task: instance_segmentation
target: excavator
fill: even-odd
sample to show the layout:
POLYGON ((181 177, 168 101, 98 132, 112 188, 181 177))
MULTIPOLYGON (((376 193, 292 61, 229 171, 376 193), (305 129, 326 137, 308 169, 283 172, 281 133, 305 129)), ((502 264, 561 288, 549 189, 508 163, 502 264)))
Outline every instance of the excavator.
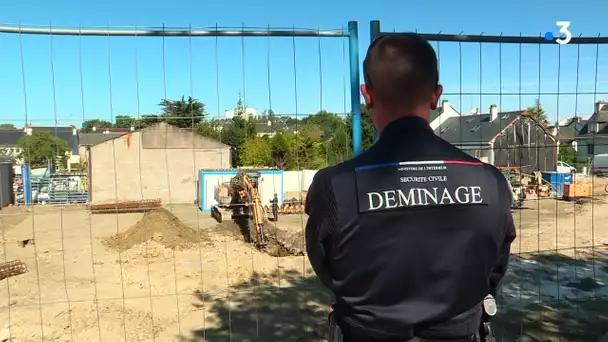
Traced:
POLYGON ((263 224, 266 218, 265 213, 260 198, 258 189, 260 176, 260 172, 240 172, 228 182, 221 184, 217 187, 216 197, 218 204, 211 207, 211 215, 219 224, 228 219, 234 220, 240 226, 247 226, 252 222, 255 227, 255 244, 260 247, 266 245, 266 240, 263 224))

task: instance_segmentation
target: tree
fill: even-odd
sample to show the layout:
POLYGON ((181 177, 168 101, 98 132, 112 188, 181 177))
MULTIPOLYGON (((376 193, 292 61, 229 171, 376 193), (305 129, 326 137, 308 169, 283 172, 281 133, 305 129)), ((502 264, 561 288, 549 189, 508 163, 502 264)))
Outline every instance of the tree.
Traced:
POLYGON ((271 148, 271 155, 273 160, 273 164, 279 169, 283 170, 287 170, 290 168, 292 160, 292 156, 294 137, 289 135, 288 133, 277 132, 269 141, 271 148))
MULTIPOLYGON (((362 150, 365 150, 372 146, 374 142, 374 137, 373 133, 374 131, 374 127, 369 114, 366 107, 362 103, 361 108, 361 135, 362 133, 361 141, 361 145, 362 150)), ((352 113, 346 118, 346 128, 350 138, 350 148, 351 154, 353 150, 352 123, 352 113)))
POLYGON ((194 132, 199 135, 220 141, 221 135, 221 123, 216 120, 207 121, 205 120, 198 124, 195 128, 194 132))
POLYGON ((544 123, 542 124, 547 124, 548 122, 547 116, 545 112, 540 103, 539 99, 535 99, 535 105, 527 108, 526 113, 540 122, 544 123))
POLYGON ((296 135, 295 150, 295 165, 291 166, 301 169, 319 169, 325 166, 326 162, 325 155, 325 148, 324 144, 321 140, 322 130, 318 125, 312 124, 305 124, 300 133, 296 135))
POLYGON ((84 121, 80 132, 87 133, 93 132, 93 127, 95 127, 97 131, 102 131, 103 129, 112 128, 113 124, 109 121, 97 119, 94 119, 90 120, 84 121))
POLYGON ((163 118, 155 114, 146 114, 141 116, 141 118, 137 124, 137 128, 141 129, 149 126, 163 121, 163 118))
POLYGON ((17 128, 12 124, 8 123, 2 123, 4 124, 0 124, 0 129, 13 129, 17 128))
POLYGON ((203 120, 205 113, 205 105, 198 100, 192 97, 190 97, 186 100, 184 96, 179 100, 175 100, 163 99, 159 104, 162 108, 162 114, 166 122, 171 125, 183 128, 192 128, 203 120))
POLYGON ((46 131, 33 131, 31 135, 26 135, 20 138, 17 144, 20 149, 19 158, 23 159, 24 162, 30 165, 46 165, 50 159, 56 165, 64 164, 66 160, 69 149, 66 141, 57 137, 46 131))
POLYGON ((247 166, 258 167, 262 167, 271 166, 273 162, 272 159, 272 152, 271 147, 267 140, 268 139, 264 139, 255 137, 247 139, 242 148, 241 155, 241 164, 247 166))
POLYGON ((129 129, 132 127, 137 128, 138 124, 137 119, 127 115, 117 115, 115 119, 115 122, 114 127, 117 128, 125 128, 129 129))
POLYGON ((573 147, 567 144, 561 144, 559 147, 559 160, 568 164, 573 165, 576 161, 576 152, 573 147))

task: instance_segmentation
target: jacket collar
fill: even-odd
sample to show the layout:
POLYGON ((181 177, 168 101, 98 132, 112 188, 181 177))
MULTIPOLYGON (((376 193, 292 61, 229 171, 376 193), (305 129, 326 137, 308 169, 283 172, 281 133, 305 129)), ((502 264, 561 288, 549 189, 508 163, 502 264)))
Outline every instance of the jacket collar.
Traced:
POLYGON ((434 133, 427 121, 417 116, 408 116, 399 118, 393 121, 385 128, 381 134, 380 139, 391 137, 396 137, 400 136, 404 134, 409 134, 421 132, 434 133))

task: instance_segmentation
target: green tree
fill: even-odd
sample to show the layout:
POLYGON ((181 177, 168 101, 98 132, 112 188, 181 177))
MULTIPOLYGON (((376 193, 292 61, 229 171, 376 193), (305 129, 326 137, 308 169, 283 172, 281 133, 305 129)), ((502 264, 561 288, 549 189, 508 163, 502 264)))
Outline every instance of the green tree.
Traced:
POLYGON ((273 162, 272 157, 272 150, 270 145, 267 139, 264 139, 255 137, 247 139, 243 145, 240 156, 241 166, 263 167, 272 166, 273 162))
POLYGON ((567 144, 561 144, 559 147, 559 160, 563 162, 567 163, 571 165, 574 165, 576 161, 576 152, 573 147, 567 144))
POLYGON ((97 131, 101 132, 103 129, 112 128, 113 124, 109 121, 97 119, 93 119, 91 120, 84 121, 81 130, 81 132, 85 133, 89 133, 94 131, 93 127, 97 131))
POLYGON ((12 124, 8 123, 2 123, 4 124, 0 124, 0 129, 13 129, 17 128, 12 124))
POLYGON ((115 122, 114 127, 117 128, 125 128, 129 129, 132 127, 137 128, 138 124, 137 119, 127 115, 117 115, 115 118, 115 122))
MULTIPOLYGON (((374 141, 374 127, 370 116, 367 111, 367 108, 362 103, 361 108, 361 130, 362 134, 361 141, 363 151, 366 150, 373 145, 374 141)), ((352 125, 352 113, 346 118, 346 128, 350 138, 350 155, 352 155, 353 148, 352 125)))
POLYGON ((545 124, 548 124, 548 119, 546 114, 540 103, 539 99, 535 99, 535 105, 527 108, 526 113, 532 117, 545 124))
POLYGON ((277 132, 270 140, 269 143, 271 147, 271 153, 273 161, 273 165, 279 169, 283 170, 287 170, 291 167, 292 163, 294 137, 288 133, 277 132))
POLYGON ((205 113, 205 105, 193 97, 189 97, 186 100, 183 95, 180 100, 175 100, 163 99, 159 104, 162 108, 162 116, 167 123, 174 126, 185 128, 192 128, 203 120, 205 113))
POLYGON ((296 135, 295 142, 295 163, 291 166, 297 169, 320 169, 326 165, 325 151, 326 147, 321 139, 323 132, 319 126, 314 124, 307 124, 303 126, 301 133, 296 135))
POLYGON ((47 164, 50 159, 55 164, 64 166, 69 148, 66 141, 57 137, 46 131, 33 131, 31 135, 26 135, 20 138, 17 144, 21 151, 18 157, 28 164, 35 166, 47 164))
POLYGON ((199 135, 220 141, 221 139, 221 123, 217 120, 203 120, 196 126, 194 132, 199 135))
POLYGON ((155 114, 144 114, 146 115, 142 115, 140 120, 138 120, 137 125, 136 127, 139 129, 144 128, 149 126, 163 121, 163 118, 155 114))

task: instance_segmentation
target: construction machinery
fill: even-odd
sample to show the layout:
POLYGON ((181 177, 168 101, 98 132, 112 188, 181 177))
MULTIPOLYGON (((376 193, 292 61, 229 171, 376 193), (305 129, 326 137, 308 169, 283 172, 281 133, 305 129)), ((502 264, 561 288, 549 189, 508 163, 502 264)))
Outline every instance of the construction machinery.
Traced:
MULTIPOLYGON (((263 246, 266 244, 264 230, 264 223, 266 219, 266 215, 261 202, 259 194, 259 187, 260 173, 255 171, 250 172, 240 172, 228 182, 219 185, 216 189, 216 199, 218 204, 211 207, 211 215, 219 224, 230 219, 243 228, 243 226, 247 228, 242 230, 247 231, 249 236, 249 226, 251 222, 255 228, 255 243, 259 246, 263 246)), ((249 240, 250 236, 245 238, 249 240)))

